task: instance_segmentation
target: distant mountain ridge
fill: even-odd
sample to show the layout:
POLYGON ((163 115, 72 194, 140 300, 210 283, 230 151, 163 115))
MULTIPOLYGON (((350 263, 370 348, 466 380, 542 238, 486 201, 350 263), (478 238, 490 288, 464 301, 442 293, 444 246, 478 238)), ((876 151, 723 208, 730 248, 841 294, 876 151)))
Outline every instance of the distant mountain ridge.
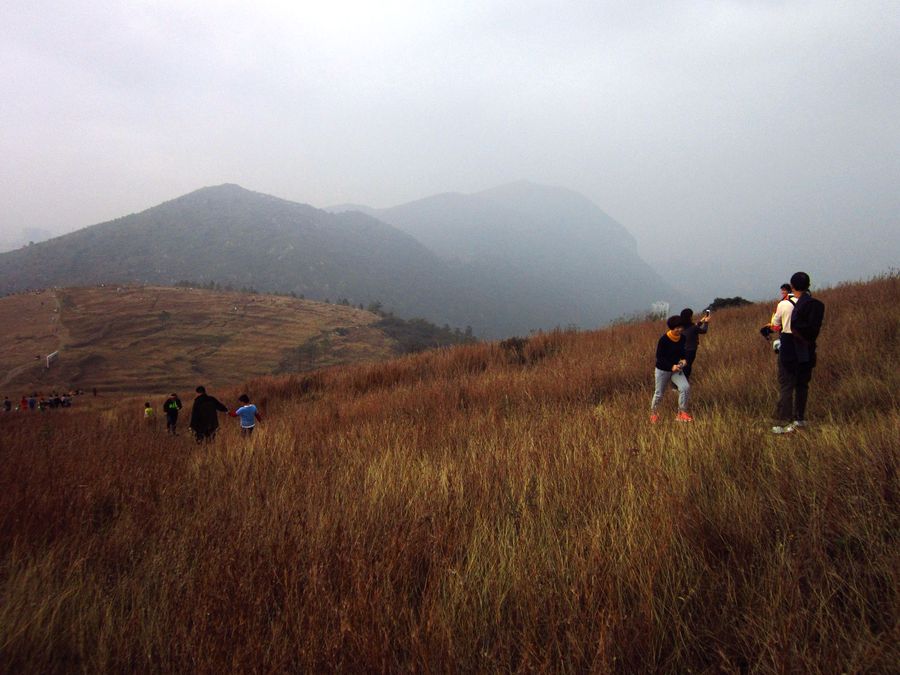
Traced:
POLYGON ((33 228, 23 228, 18 235, 10 234, 4 235, 0 235, 0 253, 12 250, 46 240, 54 236, 49 230, 42 228, 33 228))
POLYGON ((587 329, 647 308, 652 300, 671 299, 675 292, 639 257, 629 232, 586 198, 571 191, 520 182, 471 195, 443 194, 388 209, 371 209, 357 205, 324 210, 248 190, 232 184, 204 188, 149 209, 0 255, 0 294, 35 288, 109 283, 170 285, 183 280, 303 295, 312 299, 348 300, 355 305, 375 302, 405 318, 420 317, 439 324, 471 328, 481 337, 500 337, 574 324, 587 329))
POLYGON ((521 181, 473 194, 445 193, 386 209, 367 209, 366 213, 393 225, 410 234, 441 257, 465 260, 492 259, 512 251, 531 264, 541 264, 549 253, 571 252, 585 247, 609 246, 637 256, 636 241, 627 229, 583 196, 573 191, 521 181))
POLYGON ((334 214, 229 184, 201 189, 139 213, 86 228, 21 250, 0 254, 0 293, 60 285, 111 283, 173 284, 179 280, 214 281, 224 286, 293 293, 319 299, 351 298, 355 304, 377 301, 403 315, 454 320, 452 282, 439 259, 409 235, 361 213, 334 214), (431 309, 442 306, 443 317, 431 309))
MULTIPOLYGON (((364 208, 367 213, 413 236, 459 272, 473 290, 492 288, 514 306, 528 306, 528 315, 542 327, 571 324, 590 328, 646 308, 658 299, 680 302, 679 294, 638 255, 636 241, 629 231, 583 195, 567 189, 521 181, 473 194, 444 193, 387 209, 364 208)), ((527 332, 511 318, 514 332, 527 332)))

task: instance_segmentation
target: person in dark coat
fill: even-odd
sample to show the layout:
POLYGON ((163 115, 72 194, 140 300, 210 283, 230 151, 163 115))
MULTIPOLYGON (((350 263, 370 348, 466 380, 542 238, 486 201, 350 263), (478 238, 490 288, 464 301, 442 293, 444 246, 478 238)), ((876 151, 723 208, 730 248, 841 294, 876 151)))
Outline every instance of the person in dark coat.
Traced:
POLYGON ((682 371, 689 380, 692 370, 692 365, 695 360, 700 340, 700 334, 707 334, 710 317, 709 313, 704 313, 697 323, 693 321, 693 310, 690 308, 684 308, 680 314, 683 324, 683 329, 682 334, 685 339, 685 352, 686 364, 682 371))
POLYGON ((219 426, 218 417, 218 412, 228 413, 228 409, 215 398, 206 393, 205 387, 199 386, 195 389, 198 394, 193 403, 191 412, 190 427, 194 433, 197 443, 212 440, 219 426))
POLYGON ((771 431, 776 434, 788 434, 807 427, 806 412, 809 385, 813 369, 816 365, 816 342, 824 320, 825 306, 820 300, 812 297, 809 291, 811 280, 806 272, 798 272, 791 276, 790 284, 796 301, 790 315, 790 332, 782 331, 779 355, 779 385, 780 393, 775 413, 777 424, 771 431))

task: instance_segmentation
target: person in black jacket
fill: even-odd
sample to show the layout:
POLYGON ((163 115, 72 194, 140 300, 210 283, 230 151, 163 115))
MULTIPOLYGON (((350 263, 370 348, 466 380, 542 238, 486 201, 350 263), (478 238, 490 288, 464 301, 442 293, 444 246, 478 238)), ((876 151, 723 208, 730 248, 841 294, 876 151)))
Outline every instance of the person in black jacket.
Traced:
POLYGON ((797 272, 791 278, 790 282, 796 302, 791 313, 789 333, 782 333, 778 364, 778 374, 780 394, 775 413, 776 423, 771 432, 778 434, 790 433, 807 426, 806 413, 808 387, 813 369, 816 364, 816 342, 824 319, 825 305, 810 295, 810 276, 804 272, 797 272))
POLYGON ((692 371, 692 365, 696 357, 700 339, 700 334, 707 334, 710 317, 709 313, 704 313, 698 322, 693 322, 693 310, 690 308, 684 308, 680 314, 683 325, 682 333, 685 338, 685 352, 686 364, 683 370, 684 375, 689 379, 692 371))
POLYGON ((690 385, 683 371, 687 362, 685 352, 685 339, 682 334, 683 326, 682 318, 677 314, 667 319, 667 332, 660 337, 657 345, 655 371, 655 391, 651 404, 650 423, 656 423, 659 419, 657 408, 670 382, 675 385, 679 393, 679 411, 676 417, 677 421, 692 422, 693 418, 688 411, 690 385))
POLYGON ((227 408, 215 398, 206 393, 205 387, 199 386, 195 389, 198 394, 193 403, 191 414, 190 427, 194 433, 197 443, 212 440, 218 428, 218 412, 228 412, 227 408))
POLYGON ((163 409, 166 416, 166 424, 167 432, 177 436, 176 428, 179 412, 183 406, 177 394, 172 393, 163 405, 163 409))

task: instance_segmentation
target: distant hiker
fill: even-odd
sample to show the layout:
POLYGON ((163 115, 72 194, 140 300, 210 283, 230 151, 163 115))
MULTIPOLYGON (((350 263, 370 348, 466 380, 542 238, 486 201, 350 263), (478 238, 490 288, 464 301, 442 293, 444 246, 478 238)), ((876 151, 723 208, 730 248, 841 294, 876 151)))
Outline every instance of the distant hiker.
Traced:
POLYGON ((707 334, 710 317, 709 310, 706 310, 697 323, 693 322, 693 309, 686 308, 681 311, 680 315, 683 325, 682 333, 685 339, 685 352, 686 364, 683 370, 684 375, 690 380, 692 369, 692 365, 696 357, 700 339, 700 334, 707 334))
POLYGON ((816 364, 816 341, 824 319, 825 305, 809 294, 810 278, 806 272, 797 272, 791 277, 790 284, 796 301, 786 323, 784 317, 779 317, 782 327, 778 364, 779 398, 775 412, 776 426, 772 427, 772 432, 778 434, 790 433, 807 426, 806 408, 812 371, 816 364))
POLYGON ((205 387, 199 386, 195 389, 198 394, 193 403, 191 414, 190 427, 194 432, 197 443, 213 439, 219 425, 217 412, 228 412, 227 408, 215 398, 206 393, 205 387))
POLYGON ((29 408, 28 407, 28 401, 27 397, 23 395, 23 396, 20 402, 19 409, 20 411, 24 411, 29 408))
POLYGON ((172 393, 163 405, 163 409, 166 416, 166 430, 173 435, 177 435, 176 428, 179 412, 183 406, 177 394, 172 393))
POLYGON ((154 426, 156 421, 156 414, 154 409, 149 402, 145 402, 143 411, 143 415, 145 422, 148 426, 154 426))
POLYGON ((663 397, 670 382, 674 384, 678 390, 678 401, 679 411, 676 416, 676 420, 684 422, 692 422, 693 418, 688 412, 690 385, 683 371, 687 363, 685 352, 685 339, 682 333, 683 329, 682 318, 678 314, 668 317, 666 324, 668 329, 660 338, 657 345, 655 371, 655 391, 651 404, 650 422, 655 423, 659 421, 657 408, 663 397))
POLYGON ((251 403, 247 394, 243 394, 238 398, 242 405, 228 414, 232 417, 239 417, 241 425, 241 433, 245 436, 250 436, 254 429, 256 422, 263 420, 258 411, 257 407, 251 403))
POLYGON ((12 402, 7 398, 9 397, 4 397, 4 402, 3 404, 4 412, 11 412, 12 408, 12 402))
POLYGON ((34 410, 37 404, 37 400, 36 395, 33 394, 33 395, 28 398, 27 403, 29 410, 32 411, 34 410))

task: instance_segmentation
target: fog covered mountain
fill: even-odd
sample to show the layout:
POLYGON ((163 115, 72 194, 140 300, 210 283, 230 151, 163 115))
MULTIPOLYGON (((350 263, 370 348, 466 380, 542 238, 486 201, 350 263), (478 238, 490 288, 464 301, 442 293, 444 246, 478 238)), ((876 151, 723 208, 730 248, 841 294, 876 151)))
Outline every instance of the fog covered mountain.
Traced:
POLYGON ((138 213, 93 226, 22 249, 0 255, 0 293, 59 285, 89 285, 101 283, 133 283, 172 284, 182 279, 266 291, 292 292, 314 299, 351 299, 354 304, 378 302, 402 315, 461 321, 464 307, 453 308, 461 294, 448 276, 447 266, 411 236, 362 213, 335 214, 230 185, 205 188, 138 213))
MULTIPOLYGON (((627 229, 585 197, 573 191, 525 182, 519 182, 473 194, 445 193, 383 210, 347 205, 331 208, 338 211, 354 208, 386 222, 410 234, 453 267, 467 281, 473 293, 484 293, 522 309, 521 315, 542 327, 573 324, 590 328, 624 315, 644 311, 656 300, 681 303, 680 295, 638 255, 635 241, 627 229)), ((522 332, 527 326, 509 316, 511 332, 522 332)))
POLYGON ((263 291, 291 292, 313 299, 346 300, 355 305, 375 302, 405 318, 419 317, 457 327, 471 326, 477 336, 495 338, 561 326, 595 327, 626 314, 645 311, 655 299, 673 300, 676 293, 639 257, 629 232, 583 196, 568 190, 518 183, 471 195, 442 194, 382 211, 359 206, 322 210, 229 185, 204 188, 152 208, 21 249, 0 254, 0 294, 42 287, 121 283, 172 284, 182 280, 263 291))

